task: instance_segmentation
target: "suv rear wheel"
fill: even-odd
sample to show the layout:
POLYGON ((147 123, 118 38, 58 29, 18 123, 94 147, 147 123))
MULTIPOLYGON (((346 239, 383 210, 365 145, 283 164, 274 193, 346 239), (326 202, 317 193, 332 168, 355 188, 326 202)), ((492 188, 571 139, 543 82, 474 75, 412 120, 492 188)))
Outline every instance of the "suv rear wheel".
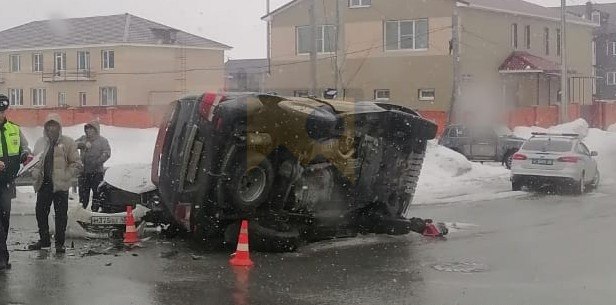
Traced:
POLYGON ((274 178, 274 171, 271 163, 264 155, 254 152, 245 153, 244 151, 237 154, 235 167, 232 171, 232 175, 228 189, 228 193, 235 208, 243 212, 252 212, 268 199, 269 194, 271 190, 274 178))

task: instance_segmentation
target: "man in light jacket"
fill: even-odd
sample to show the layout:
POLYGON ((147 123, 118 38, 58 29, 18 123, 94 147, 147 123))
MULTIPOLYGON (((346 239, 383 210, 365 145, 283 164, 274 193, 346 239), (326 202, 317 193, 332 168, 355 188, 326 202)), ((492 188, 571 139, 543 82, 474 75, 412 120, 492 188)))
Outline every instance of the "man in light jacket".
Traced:
POLYGON ((44 125, 44 136, 37 141, 32 152, 36 155, 41 154, 40 161, 32 168, 32 176, 34 180, 34 189, 37 194, 36 209, 36 216, 40 237, 39 241, 28 246, 31 251, 51 247, 48 219, 52 202, 55 210, 55 241, 56 253, 65 253, 65 234, 67 223, 68 201, 68 192, 73 180, 79 172, 82 166, 76 144, 74 140, 62 134, 61 120, 57 114, 50 113, 44 125))
POLYGON ((93 193, 92 204, 92 211, 97 212, 100 206, 100 194, 98 190, 99 184, 103 181, 104 175, 104 163, 111 157, 111 149, 107 139, 100 135, 100 124, 96 121, 92 121, 84 126, 85 135, 80 137, 76 141, 78 147, 81 152, 81 160, 83 165, 83 169, 79 177, 79 200, 85 210, 88 206, 91 192, 93 193))

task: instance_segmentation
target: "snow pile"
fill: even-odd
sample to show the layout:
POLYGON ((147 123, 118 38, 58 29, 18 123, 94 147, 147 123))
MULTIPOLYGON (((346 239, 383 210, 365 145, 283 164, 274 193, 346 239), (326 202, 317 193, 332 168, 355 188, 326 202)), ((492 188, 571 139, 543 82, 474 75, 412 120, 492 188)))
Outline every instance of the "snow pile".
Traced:
POLYGON ((509 183, 509 171, 499 163, 483 164, 469 161, 462 155, 443 146, 438 145, 435 141, 429 141, 426 154, 413 204, 420 204, 441 203, 491 199, 498 192, 503 196, 508 197, 512 196, 509 183))
MULTIPOLYGON (((128 128, 101 125, 101 135, 108 139, 112 152, 110 160, 106 162, 105 166, 109 166, 121 164, 144 163, 150 163, 152 159, 154 147, 158 130, 157 128, 142 129, 128 128)), ((43 131, 42 127, 26 127, 22 129, 32 149, 37 140, 43 135, 43 131)), ((83 128, 84 124, 63 127, 63 135, 76 139, 85 134, 83 128)))
POLYGON ((533 132, 558 133, 574 133, 578 134, 583 137, 587 135, 589 130, 589 126, 587 122, 583 119, 578 119, 568 123, 558 125, 548 128, 544 128, 535 126, 531 127, 521 126, 515 127, 514 134, 519 137, 527 139, 531 137, 533 132))
POLYGON ((611 132, 616 133, 616 124, 614 124, 610 125, 607 129, 607 131, 611 132))

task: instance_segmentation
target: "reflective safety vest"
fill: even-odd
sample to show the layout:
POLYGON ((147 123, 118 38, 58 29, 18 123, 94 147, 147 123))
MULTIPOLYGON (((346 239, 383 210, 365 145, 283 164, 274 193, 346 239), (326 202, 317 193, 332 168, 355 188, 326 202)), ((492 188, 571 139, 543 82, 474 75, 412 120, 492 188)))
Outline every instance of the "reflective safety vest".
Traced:
POLYGON ((13 181, 20 168, 20 152, 21 148, 20 127, 12 122, 6 121, 0 130, 1 137, 0 142, 0 158, 5 164, 5 170, 0 173, 0 185, 2 184, 9 183, 13 181))
POLYGON ((0 142, 0 157, 9 156, 7 157, 19 156, 21 143, 20 142, 20 127, 12 122, 6 121, 4 125, 4 131, 2 135, 2 142, 0 142), (6 141, 6 148, 7 152, 4 151, 4 141, 6 141))

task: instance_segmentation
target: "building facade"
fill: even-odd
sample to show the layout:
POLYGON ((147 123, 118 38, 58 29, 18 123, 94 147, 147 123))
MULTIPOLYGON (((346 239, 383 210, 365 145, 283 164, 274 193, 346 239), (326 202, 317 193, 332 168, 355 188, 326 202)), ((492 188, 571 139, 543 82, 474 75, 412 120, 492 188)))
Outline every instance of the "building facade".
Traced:
POLYGON ((119 15, 33 22, 0 32, 0 90, 9 96, 11 107, 19 108, 42 107, 64 107, 133 105, 158 105, 165 104, 184 95, 208 90, 217 91, 224 88, 224 52, 228 46, 131 15, 119 15))
MULTIPOLYGON (((459 89, 455 106, 477 109, 556 104, 559 99, 560 75, 559 24, 558 13, 550 9, 519 0, 478 0, 464 1, 442 0, 327 0, 316 1, 315 16, 317 27, 317 91, 322 92, 328 88, 336 88, 336 74, 343 90, 339 95, 349 100, 364 100, 381 99, 422 110, 448 111, 454 96, 453 21, 457 15, 459 43, 459 89), (341 1, 341 9, 337 14, 336 1, 341 1), (342 25, 338 28, 338 14, 342 25), (336 48, 337 39, 341 45, 336 48), (336 57, 341 64, 336 65, 336 57)), ((310 0, 296 0, 265 16, 271 31, 271 75, 266 81, 267 90, 294 95, 305 95, 310 87, 310 0)), ((570 98, 572 102, 588 103, 592 102, 592 40, 593 24, 581 18, 571 17, 568 24, 569 79, 584 79, 585 83, 572 84, 579 94, 570 98)))

